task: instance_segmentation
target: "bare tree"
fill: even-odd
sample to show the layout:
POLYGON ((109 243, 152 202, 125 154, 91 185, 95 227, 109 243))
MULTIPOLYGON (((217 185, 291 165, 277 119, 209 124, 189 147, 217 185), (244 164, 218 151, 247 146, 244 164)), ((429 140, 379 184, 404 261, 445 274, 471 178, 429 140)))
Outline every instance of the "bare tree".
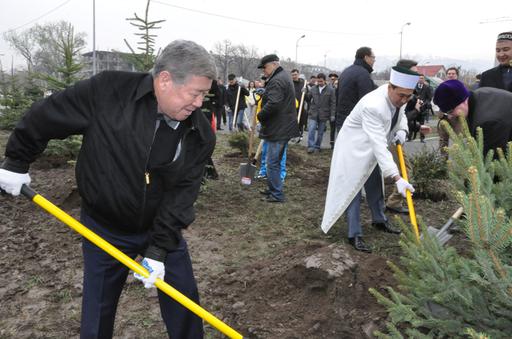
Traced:
POLYGON ((20 33, 15 33, 17 32, 11 30, 4 33, 4 38, 11 46, 14 49, 24 58, 27 64, 27 69, 30 74, 34 64, 34 54, 36 50, 36 44, 33 33, 29 30, 24 31, 20 33))
POLYGON ((213 53, 219 73, 218 71, 219 77, 221 74, 224 81, 227 81, 227 76, 229 72, 229 67, 230 63, 234 60, 235 52, 235 47, 233 46, 231 41, 226 39, 221 42, 216 42, 213 49, 213 53))
POLYGON ((49 23, 42 25, 37 25, 30 30, 37 47, 34 56, 34 70, 57 78, 59 77, 60 69, 66 65, 66 58, 62 51, 62 42, 72 40, 73 49, 75 50, 74 60, 78 63, 78 51, 84 48, 86 44, 85 40, 86 34, 82 32, 76 34, 72 24, 65 21, 61 21, 56 23, 49 23))
POLYGON ((234 51, 234 60, 237 67, 237 75, 242 76, 247 79, 255 79, 260 72, 257 70, 257 66, 259 59, 257 49, 253 46, 249 47, 242 44, 235 46, 234 51))

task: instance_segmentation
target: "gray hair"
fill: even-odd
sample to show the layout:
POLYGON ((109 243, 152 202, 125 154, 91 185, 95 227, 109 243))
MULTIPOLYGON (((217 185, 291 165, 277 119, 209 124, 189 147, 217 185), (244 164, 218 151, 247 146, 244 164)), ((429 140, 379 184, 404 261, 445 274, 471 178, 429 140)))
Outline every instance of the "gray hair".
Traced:
POLYGON ((192 41, 182 40, 175 40, 166 46, 165 48, 157 58, 152 72, 154 76, 158 76, 163 71, 167 71, 171 74, 173 81, 179 84, 183 84, 189 76, 203 76, 213 80, 217 78, 217 72, 215 63, 213 58, 203 47, 192 41))

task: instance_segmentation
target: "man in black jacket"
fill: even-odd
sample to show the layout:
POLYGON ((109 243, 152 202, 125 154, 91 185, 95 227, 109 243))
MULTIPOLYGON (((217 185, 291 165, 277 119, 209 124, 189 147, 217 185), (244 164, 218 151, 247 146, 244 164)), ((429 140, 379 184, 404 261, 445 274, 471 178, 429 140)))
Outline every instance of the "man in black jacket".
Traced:
POLYGON ((357 103, 363 96, 377 88, 370 75, 373 71, 373 66, 375 62, 375 56, 371 48, 367 47, 361 47, 356 52, 354 64, 345 69, 341 74, 338 84, 338 90, 337 95, 338 101, 336 115, 336 128, 338 132, 340 130, 345 120, 357 103))
POLYGON ((512 92, 512 31, 510 32, 505 32, 498 35, 496 46, 496 58, 500 65, 482 73, 479 87, 492 87, 507 90, 512 92))
POLYGON ((464 84, 457 80, 448 80, 439 85, 434 94, 434 103, 439 106, 440 110, 445 113, 446 118, 450 121, 455 130, 460 130, 460 123, 456 117, 462 116, 467 119, 469 130, 474 137, 478 126, 482 128, 484 142, 483 149, 485 155, 489 150, 501 147, 505 152, 507 143, 512 140, 512 93, 504 90, 488 87, 482 87, 470 92, 465 88, 464 84))
POLYGON ((280 175, 281 169, 281 161, 283 153, 290 139, 299 136, 299 132, 296 115, 294 86, 290 75, 280 66, 278 57, 274 53, 263 57, 259 63, 258 68, 262 69, 267 79, 265 83, 265 92, 263 93, 261 109, 257 117, 261 124, 259 137, 267 142, 267 158, 266 158, 268 191, 263 192, 267 194, 263 200, 270 202, 284 202, 285 198, 283 190, 283 182, 280 175))
MULTIPOLYGON (((215 146, 215 135, 200 108, 204 97, 216 76, 215 62, 204 48, 191 41, 177 40, 168 45, 157 58, 152 74, 120 72, 104 72, 87 80, 82 81, 33 105, 26 113, 9 138, 0 175, 0 187, 12 195, 19 195, 22 184, 30 184, 29 166, 45 148, 49 140, 76 134, 83 134, 83 141, 76 167, 76 177, 82 205, 81 220, 83 224, 131 257, 143 255, 142 265, 151 273, 148 278, 136 276, 148 288, 153 286, 157 278, 163 279, 194 301, 198 302, 198 293, 186 242, 180 232, 196 219, 193 205, 198 195, 205 165, 215 146)), ((117 303, 128 274, 128 269, 84 238, 83 243, 84 271, 81 338, 112 338, 117 303)), ((173 338, 203 338, 202 320, 164 294, 159 293, 161 312, 169 334, 173 338)))
POLYGON ((305 127, 307 123, 308 114, 306 110, 306 105, 307 107, 306 101, 308 93, 307 84, 305 87, 305 80, 300 78, 299 70, 294 68, 291 72, 291 75, 294 87, 295 97, 299 106, 297 109, 297 114, 299 114, 298 110, 299 110, 301 98, 302 98, 302 93, 305 92, 304 101, 302 106, 302 110, 300 116, 300 120, 297 116, 299 126, 299 130, 300 136, 298 140, 298 144, 302 140, 303 132, 305 127))
POLYGON ((231 113, 228 113, 230 117, 229 122, 229 130, 231 131, 233 127, 233 123, 232 121, 235 114, 235 110, 237 110, 236 115, 236 120, 234 123, 240 131, 244 131, 244 112, 247 107, 245 97, 249 95, 249 91, 245 87, 240 85, 237 80, 235 74, 228 74, 228 80, 229 84, 226 92, 227 100, 231 113), (236 107, 237 103, 238 99, 238 107, 236 107))

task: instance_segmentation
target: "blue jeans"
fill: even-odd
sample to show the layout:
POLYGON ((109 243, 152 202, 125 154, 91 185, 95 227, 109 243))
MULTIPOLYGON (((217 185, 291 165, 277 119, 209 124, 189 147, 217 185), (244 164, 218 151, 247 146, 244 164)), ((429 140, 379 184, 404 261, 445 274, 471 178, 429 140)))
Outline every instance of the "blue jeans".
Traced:
MULTIPOLYGON (((98 338, 112 338, 116 311, 119 298, 129 272, 128 268, 99 248, 84 238, 82 244, 84 263, 81 331, 80 335, 81 339, 98 338)), ((186 338, 190 339, 203 338, 203 327, 201 319, 162 292, 158 291, 161 314, 170 337, 175 338, 186 338)), ((194 301, 198 303, 199 299, 196 282, 193 273, 186 241, 182 239, 175 251, 169 252, 165 260, 165 281, 194 301)), ((90 229, 133 259, 139 254, 143 253, 148 244, 148 232, 129 234, 108 229, 98 223, 82 210, 81 217, 81 222, 90 229)))
POLYGON ((326 122, 327 121, 319 121, 311 119, 308 119, 308 149, 315 149, 320 150, 323 136, 325 130, 326 122))
POLYGON ((233 127, 233 123, 234 115, 232 111, 230 110, 228 113, 228 125, 229 131, 232 131, 233 127))
MULTIPOLYGON (((265 140, 263 142, 261 154, 261 164, 259 172, 260 177, 261 176, 267 176, 266 158, 268 146, 265 140)), ((287 143, 281 160, 281 167, 280 176, 283 183, 285 179, 287 174, 286 166, 287 148, 287 143)))
POLYGON ((264 141, 268 144, 267 149, 266 163, 267 171, 267 182, 269 191, 271 196, 278 200, 284 201, 283 182, 281 178, 281 163, 285 149, 289 140, 284 141, 264 141))
MULTIPOLYGON (((366 192, 366 199, 372 215, 372 222, 384 222, 388 220, 384 214, 384 198, 380 170, 378 164, 369 177, 364 185, 366 192)), ((348 237, 350 238, 358 236, 362 236, 362 230, 360 222, 360 212, 361 192, 358 192, 357 194, 349 205, 346 214, 348 226, 348 237)))
POLYGON ((238 111, 236 119, 236 125, 240 131, 243 131, 245 128, 243 123, 244 121, 244 109, 242 109, 238 111))

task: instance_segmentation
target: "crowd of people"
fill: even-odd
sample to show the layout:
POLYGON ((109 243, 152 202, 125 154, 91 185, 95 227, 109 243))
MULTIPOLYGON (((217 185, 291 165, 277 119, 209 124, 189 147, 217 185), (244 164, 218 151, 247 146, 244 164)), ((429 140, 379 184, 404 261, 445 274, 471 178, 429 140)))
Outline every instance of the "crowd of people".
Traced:
MULTIPOLYGON (((321 227, 326 233, 344 212, 347 218, 349 243, 358 251, 371 252, 371 247, 365 243, 360 218, 361 196, 364 188, 374 228, 397 235, 401 231, 389 221, 384 210, 407 214, 407 209, 400 205, 407 191, 414 192, 414 187, 402 177, 398 169, 393 145, 414 139, 419 132, 421 141, 431 129, 423 124, 429 119, 433 103, 439 107, 441 119, 445 119, 457 132, 460 128, 458 116, 466 117, 472 134, 480 126, 484 134, 484 152, 506 145, 512 138, 512 31, 497 35, 496 58, 499 65, 481 74, 480 87, 469 89, 457 79, 458 68, 448 69, 447 79, 433 92, 413 60, 400 60, 391 71, 389 82, 377 88, 371 76, 376 58, 372 48, 362 47, 356 51, 354 63, 339 74, 317 74, 307 81, 300 77, 299 69, 285 70, 276 54, 265 55, 257 66, 263 72, 263 77, 242 86, 234 74, 229 74, 227 87, 218 77, 212 56, 201 46, 191 41, 178 40, 169 44, 160 54, 151 73, 104 72, 80 82, 33 105, 14 129, 6 146, 5 159, 0 169, 0 188, 13 196, 19 195, 22 186, 30 184, 29 166, 45 149, 49 140, 77 134, 83 135, 83 143, 76 166, 76 179, 82 201, 81 222, 132 258, 142 256, 142 265, 149 271, 149 277, 136 276, 147 288, 154 287, 155 279, 163 279, 194 301, 200 302, 186 241, 181 232, 195 219, 194 206, 206 166, 213 166, 211 158, 215 145, 215 130, 227 129, 241 131, 259 129, 259 137, 264 141, 267 188, 261 192, 266 203, 284 203, 286 199, 284 188, 285 155, 289 140, 300 140, 307 128, 307 152, 312 156, 320 151, 324 132, 329 128, 332 160, 321 227), (385 204, 382 177, 391 179, 395 184, 395 198, 385 204)), ((84 269, 81 338, 112 338, 117 304, 129 270, 84 238, 83 245, 84 269)), ((161 313, 170 336, 174 338, 203 338, 202 320, 160 292, 161 313)), ((447 145, 448 139, 440 126, 440 147, 447 145)))

